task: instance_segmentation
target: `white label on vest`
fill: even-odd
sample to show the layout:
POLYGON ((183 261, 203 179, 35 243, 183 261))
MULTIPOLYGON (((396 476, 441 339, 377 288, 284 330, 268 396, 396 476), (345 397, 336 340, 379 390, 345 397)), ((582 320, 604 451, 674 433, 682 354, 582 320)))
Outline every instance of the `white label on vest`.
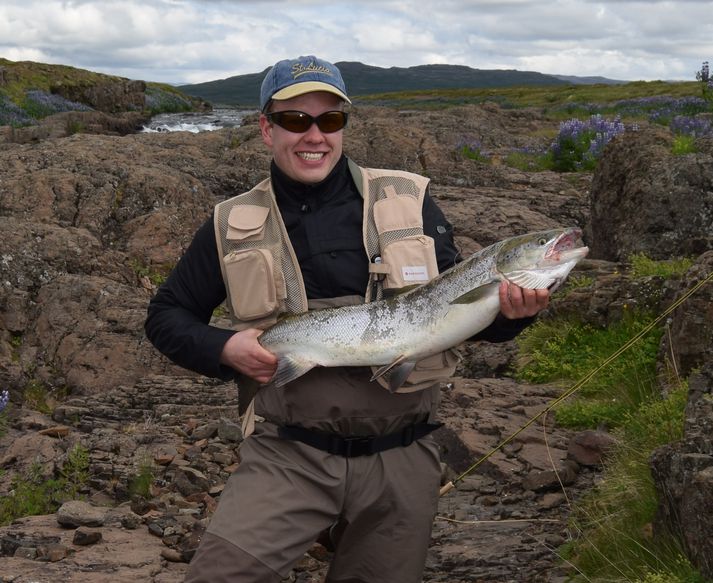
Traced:
POLYGON ((402 271, 403 281, 429 281, 427 265, 422 265, 420 266, 403 266, 402 271))

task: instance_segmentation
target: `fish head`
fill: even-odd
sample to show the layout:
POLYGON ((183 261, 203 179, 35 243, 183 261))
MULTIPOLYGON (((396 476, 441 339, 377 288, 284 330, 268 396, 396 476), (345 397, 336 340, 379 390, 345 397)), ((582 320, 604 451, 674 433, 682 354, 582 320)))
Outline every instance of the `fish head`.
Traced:
POLYGON ((535 289, 549 289, 553 291, 562 283, 576 263, 587 255, 589 249, 581 243, 582 231, 577 228, 567 228, 531 233, 514 237, 504 241, 496 256, 496 269, 502 278, 524 288, 535 289))

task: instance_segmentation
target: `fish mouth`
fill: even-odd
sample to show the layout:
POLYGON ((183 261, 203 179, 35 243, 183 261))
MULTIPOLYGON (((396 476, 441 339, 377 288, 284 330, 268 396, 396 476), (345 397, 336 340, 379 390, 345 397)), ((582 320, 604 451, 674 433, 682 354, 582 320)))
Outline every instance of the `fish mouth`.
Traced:
POLYGON ((573 261, 577 261, 587 255, 589 251, 588 247, 581 244, 582 232, 580 228, 574 228, 563 233, 558 237, 544 256, 544 263, 549 264, 559 263, 573 261))

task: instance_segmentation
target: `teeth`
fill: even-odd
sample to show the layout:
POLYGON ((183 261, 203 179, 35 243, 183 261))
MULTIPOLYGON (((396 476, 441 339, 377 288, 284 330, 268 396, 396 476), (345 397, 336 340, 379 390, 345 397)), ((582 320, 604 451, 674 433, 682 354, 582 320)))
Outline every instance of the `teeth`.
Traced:
POLYGON ((304 159, 309 161, 313 161, 320 160, 324 155, 324 153, 297 152, 299 153, 297 155, 304 159))

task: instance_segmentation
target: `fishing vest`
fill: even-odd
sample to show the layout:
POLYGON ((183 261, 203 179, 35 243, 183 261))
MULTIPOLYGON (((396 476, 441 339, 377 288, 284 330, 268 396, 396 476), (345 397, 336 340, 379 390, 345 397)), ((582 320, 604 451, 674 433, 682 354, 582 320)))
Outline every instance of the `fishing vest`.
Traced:
MULTIPOLYGON (((247 192, 220 203, 215 207, 214 220, 217 248, 226 289, 226 306, 235 330, 254 328, 264 329, 275 323, 280 315, 286 313, 302 313, 317 306, 307 300, 304 283, 297 259, 276 202, 270 179, 266 179, 247 192)), ((438 274, 434 240, 423 232, 422 206, 429 179, 415 174, 401 171, 361 168, 349 159, 348 167, 364 202, 363 235, 365 250, 370 260, 368 285, 364 297, 340 298, 342 305, 373 301, 406 287, 425 283, 438 274)), ((398 392, 421 390, 453 375, 458 358, 456 351, 450 350, 421 360, 398 392)), ((381 385, 388 389, 388 377, 378 379, 381 385)))

